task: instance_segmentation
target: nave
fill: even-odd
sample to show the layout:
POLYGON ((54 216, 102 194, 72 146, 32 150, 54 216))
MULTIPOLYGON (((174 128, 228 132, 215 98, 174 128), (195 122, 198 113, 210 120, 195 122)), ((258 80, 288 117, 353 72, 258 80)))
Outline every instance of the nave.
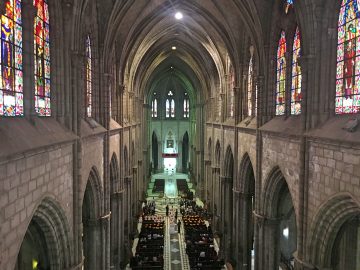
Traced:
POLYGON ((227 269, 220 255, 218 245, 214 237, 211 226, 208 213, 204 208, 204 204, 197 198, 193 200, 185 199, 177 199, 170 202, 164 198, 152 199, 155 197, 149 197, 143 204, 142 211, 138 225, 138 236, 134 239, 132 251, 133 256, 127 269, 168 269, 172 270, 189 269, 197 270, 204 269, 227 269))

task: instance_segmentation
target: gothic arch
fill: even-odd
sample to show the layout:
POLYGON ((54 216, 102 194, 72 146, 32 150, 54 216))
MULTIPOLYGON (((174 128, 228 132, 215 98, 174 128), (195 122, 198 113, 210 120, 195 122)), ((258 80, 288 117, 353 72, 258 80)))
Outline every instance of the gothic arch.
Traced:
POLYGON ((208 158, 211 163, 212 160, 212 141, 211 136, 208 140, 208 158))
POLYGON ((86 186, 84 195, 83 200, 83 205, 84 203, 84 199, 89 200, 88 203, 93 206, 93 207, 90 214, 91 214, 91 218, 95 219, 101 216, 103 209, 103 190, 100 177, 97 169, 94 165, 90 172, 86 186), (85 198, 87 194, 88 196, 89 197, 85 198))
POLYGON ((228 145, 228 146, 225 153, 224 163, 223 165, 224 171, 224 175, 228 177, 233 177, 234 173, 234 166, 233 168, 234 163, 233 152, 230 145, 228 145))
POLYGON ((235 185, 239 190, 240 191, 245 193, 248 194, 250 193, 250 187, 251 183, 250 182, 252 178, 255 178, 254 170, 249 156, 248 153, 245 153, 240 163, 239 170, 239 175, 237 183, 235 185))
POLYGON ((129 173, 129 159, 128 152, 128 148, 125 144, 124 149, 124 158, 123 156, 124 160, 124 168, 125 176, 129 175, 130 171, 129 173))
POLYGON ((111 190, 111 194, 115 192, 116 190, 120 188, 120 173, 118 160, 116 154, 117 153, 113 153, 110 164, 110 174, 111 190))
POLYGON ((216 166, 220 166, 221 152, 220 142, 218 140, 215 147, 215 162, 216 166))
MULTIPOLYGON (((266 215, 269 217, 273 217, 277 215, 277 211, 276 206, 282 189, 286 186, 288 187, 288 184, 283 174, 278 166, 276 166, 276 167, 272 169, 268 176, 266 181, 265 182, 264 188, 262 192, 262 201, 263 199, 261 206, 264 213, 266 215)), ((292 193, 291 195, 291 190, 289 189, 292 201, 294 201, 293 198, 294 198, 292 193)))
POLYGON ((263 257, 263 263, 266 269, 277 269, 280 267, 285 268, 294 263, 294 254, 297 249, 297 223, 298 219, 295 210, 293 196, 285 178, 278 166, 275 166, 271 171, 265 183, 261 198, 260 206, 262 211, 264 224, 261 229, 263 230, 264 236, 264 240, 262 244, 261 256, 263 257), (266 255, 265 249, 273 249, 270 255, 266 255))
POLYGON ((320 209, 313 220, 308 240, 309 250, 309 255, 313 264, 319 267, 331 267, 332 250, 334 245, 335 240, 342 226, 350 219, 360 214, 360 204, 354 200, 350 194, 346 193, 342 193, 335 196, 330 199, 320 207, 320 209))
MULTIPOLYGON (((16 269, 24 269, 22 263, 24 263, 26 255, 26 245, 28 241, 36 240, 40 242, 39 238, 43 238, 43 248, 47 258, 44 258, 46 262, 40 262, 44 267, 48 267, 55 270, 67 269, 72 266, 73 257, 70 233, 70 228, 65 213, 61 207, 53 198, 45 197, 38 206, 30 222, 18 255, 17 264, 16 269)), ((30 245, 34 243, 30 243, 30 245)))

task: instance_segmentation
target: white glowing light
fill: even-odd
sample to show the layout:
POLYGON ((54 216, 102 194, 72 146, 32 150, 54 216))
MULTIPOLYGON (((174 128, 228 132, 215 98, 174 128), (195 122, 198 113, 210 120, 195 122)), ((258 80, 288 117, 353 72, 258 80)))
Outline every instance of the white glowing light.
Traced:
POLYGON ((176 46, 172 46, 171 48, 172 50, 176 50, 177 49, 176 46))
POLYGON ((183 18, 183 14, 180 12, 176 12, 175 17, 177 20, 181 20, 183 18))
POLYGON ((287 227, 283 229, 283 236, 288 239, 289 235, 289 228, 287 227))

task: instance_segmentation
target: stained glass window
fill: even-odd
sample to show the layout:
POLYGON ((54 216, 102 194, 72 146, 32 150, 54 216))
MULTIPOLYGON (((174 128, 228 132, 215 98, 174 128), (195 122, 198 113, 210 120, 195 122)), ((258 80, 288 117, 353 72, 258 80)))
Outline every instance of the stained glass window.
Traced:
POLYGON ((34 0, 33 3, 37 10, 37 13, 34 20, 34 68, 35 78, 35 107, 36 113, 40 116, 51 116, 50 79, 50 41, 49 34, 50 30, 49 23, 48 0, 34 0))
POLYGON ((360 29, 359 25, 360 21, 359 19, 360 15, 357 1, 351 0, 343 0, 340 11, 338 25, 338 35, 337 58, 336 83, 336 91, 335 110, 336 114, 341 114, 358 113, 360 106, 360 37, 359 33, 360 29))
POLYGON ((152 117, 155 118, 157 117, 157 99, 154 99, 152 102, 152 117))
POLYGON ((289 10, 293 5, 294 0, 285 0, 285 12, 286 14, 290 11, 289 10))
POLYGON ((175 116, 175 104, 174 99, 171 99, 171 118, 174 118, 175 116))
POLYGON ((232 117, 234 116, 234 91, 235 81, 234 70, 232 66, 230 66, 230 70, 229 85, 229 116, 232 117))
POLYGON ((247 89, 248 112, 248 116, 252 116, 252 111, 253 107, 252 103, 253 87, 253 57, 251 57, 249 63, 248 72, 247 89))
POLYGON ((1 17, 1 45, 0 66, 1 70, 0 75, 0 116, 23 116, 23 78, 22 55, 22 29, 21 6, 21 0, 10 0, 5 2, 5 13, 1 17))
POLYGON ((86 113, 88 117, 92 117, 92 60, 91 43, 90 36, 87 36, 86 43, 86 102, 86 113))
POLYGON ((282 31, 281 34, 278 45, 276 63, 277 61, 277 70, 276 75, 277 73, 276 82, 276 115, 284 115, 285 111, 285 97, 286 75, 286 61, 285 57, 286 49, 286 44, 285 31, 282 31))
POLYGON ((301 51, 300 36, 299 28, 297 27, 294 38, 293 48, 292 63, 292 74, 291 95, 291 114, 293 115, 297 115, 301 113, 301 102, 302 98, 301 87, 301 82, 302 78, 301 67, 299 66, 298 59, 300 56, 301 51))
POLYGON ((189 118, 189 99, 186 97, 185 96, 184 103, 184 118, 189 118))
POLYGON ((170 116, 170 103, 168 99, 166 101, 166 118, 169 118, 170 116))

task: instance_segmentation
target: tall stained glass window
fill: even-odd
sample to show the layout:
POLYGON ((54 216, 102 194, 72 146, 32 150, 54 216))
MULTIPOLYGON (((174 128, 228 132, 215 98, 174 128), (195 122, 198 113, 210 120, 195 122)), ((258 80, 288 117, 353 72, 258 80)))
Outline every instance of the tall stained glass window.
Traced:
POLYGON ((51 107, 50 100, 51 102, 50 91, 50 52, 49 23, 48 0, 34 0, 33 3, 37 10, 37 13, 34 20, 34 63, 35 71, 34 69, 35 77, 35 107, 36 113, 40 116, 51 116, 51 107))
POLYGON ((282 31, 281 34, 278 45, 276 63, 277 61, 277 68, 276 75, 277 73, 276 82, 276 115, 284 115, 285 111, 285 97, 286 75, 286 61, 285 57, 286 49, 286 44, 285 31, 282 31))
POLYGON ((1 15, 1 53, 0 60, 1 64, 0 66, 1 70, 0 75, 0 116, 23 116, 23 78, 22 55, 22 29, 21 6, 21 0, 10 0, 5 2, 5 13, 1 15))
POLYGON ((301 71, 301 67, 299 66, 298 59, 300 56, 301 49, 299 28, 297 27, 294 38, 293 48, 292 59, 292 74, 291 95, 291 114, 293 115, 297 115, 301 113, 301 103, 302 99, 301 86, 302 75, 301 71))
POLYGON ((170 104, 169 99, 166 99, 166 118, 169 118, 170 116, 170 104))
POLYGON ((359 33, 360 29, 359 25, 360 21, 359 19, 360 15, 358 7, 358 2, 354 0, 343 0, 340 11, 338 23, 338 35, 337 58, 336 83, 336 91, 335 110, 336 114, 343 114, 358 113, 360 106, 360 37, 359 33))
POLYGON ((152 102, 152 117, 155 118, 157 117, 157 99, 154 99, 152 102))
POLYGON ((86 113, 88 117, 92 117, 92 60, 91 43, 90 36, 87 36, 86 41, 86 98, 85 102, 86 106, 86 113))
POLYGON ((171 107, 171 111, 170 109, 171 113, 171 118, 174 118, 175 116, 175 104, 174 99, 171 99, 171 105, 170 103, 171 107))
POLYGON ((183 106, 184 108, 183 107, 184 111, 184 118, 189 118, 189 100, 187 96, 187 93, 185 93, 186 97, 185 97, 183 106))
POLYGON ((252 111, 253 107, 252 103, 253 89, 253 57, 251 57, 249 63, 248 71, 247 88, 247 96, 248 112, 248 116, 252 116, 252 111))
POLYGON ((234 116, 234 95, 235 77, 234 70, 232 66, 230 66, 230 70, 229 85, 229 116, 232 117, 234 116))

